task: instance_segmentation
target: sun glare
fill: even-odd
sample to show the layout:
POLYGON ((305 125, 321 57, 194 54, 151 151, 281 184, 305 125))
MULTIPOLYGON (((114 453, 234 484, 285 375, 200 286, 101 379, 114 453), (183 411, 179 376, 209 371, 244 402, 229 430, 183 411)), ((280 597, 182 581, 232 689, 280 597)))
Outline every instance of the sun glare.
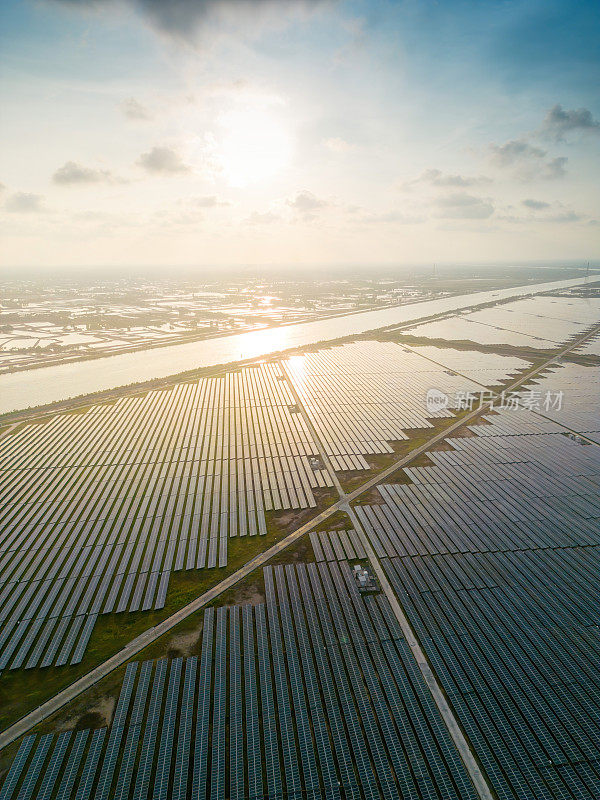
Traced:
POLYGON ((291 139, 285 125, 273 112, 257 109, 245 109, 228 112, 221 119, 223 134, 220 143, 217 147, 217 156, 227 181, 232 185, 241 187, 264 182, 273 178, 288 165, 291 155, 291 139))

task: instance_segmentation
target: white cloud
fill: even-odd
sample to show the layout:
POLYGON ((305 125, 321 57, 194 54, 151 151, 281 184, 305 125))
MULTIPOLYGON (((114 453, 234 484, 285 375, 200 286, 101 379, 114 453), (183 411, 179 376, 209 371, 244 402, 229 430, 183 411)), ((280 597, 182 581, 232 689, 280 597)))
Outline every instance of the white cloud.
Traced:
MULTIPOLYGON (((272 21, 279 25, 306 13, 328 0, 252 0, 252 2, 240 2, 240 0, 123 0, 123 3, 140 11, 151 26, 162 33, 179 40, 192 41, 203 27, 215 21, 228 24, 232 28, 244 28, 248 32, 272 21)), ((68 7, 112 12, 118 5, 113 0, 54 0, 68 7)))
POLYGON ((345 153, 350 151, 354 149, 354 145, 350 143, 344 139, 340 137, 334 137, 323 140, 323 143, 326 148, 333 152, 338 153, 345 153))
POLYGON ((581 214, 571 210, 565 210, 565 211, 557 213, 546 218, 547 222, 560 223, 579 222, 584 220, 585 216, 581 214))
POLYGON ((180 155, 174 150, 168 147, 162 146, 156 146, 149 151, 141 155, 137 163, 149 173, 158 174, 180 174, 190 172, 190 167, 183 162, 180 155))
POLYGON ((511 140, 502 145, 491 144, 492 161, 499 167, 510 167, 524 160, 539 159, 543 159, 546 155, 546 151, 538 147, 532 145, 522 139, 517 140, 511 140))
POLYGON ((277 214, 273 212, 268 212, 260 213, 255 211, 251 213, 249 217, 245 220, 248 224, 257 225, 262 225, 275 223, 281 221, 281 217, 277 214))
POLYGON ((367 224, 400 224, 407 225, 420 223, 424 221, 424 217, 407 214, 398 210, 387 211, 389 212, 365 214, 358 218, 359 222, 367 224))
POLYGON ((585 108, 566 110, 560 104, 556 104, 548 112, 542 124, 541 133, 547 135, 557 141, 564 141, 566 133, 573 131, 593 133, 600 133, 600 121, 594 119, 590 111, 585 108))
POLYGON ((427 169, 419 177, 407 184, 409 186, 418 183, 425 183, 436 186, 443 187, 459 187, 461 188, 492 183, 492 179, 485 176, 466 176, 458 174, 452 174, 444 173, 438 169, 427 169))
POLYGON ((188 201, 181 201, 186 202, 198 208, 211 208, 228 206, 231 204, 227 201, 221 200, 216 196, 213 195, 209 196, 199 196, 190 198, 188 201))
POLYGON ((515 170, 515 176, 522 181, 528 181, 538 179, 551 180, 563 177, 566 173, 567 157, 562 156, 547 159, 547 151, 530 143, 524 139, 514 139, 500 145, 490 144, 491 161, 494 165, 502 169, 511 168, 515 170))
POLYGON ((287 205, 300 213, 307 214, 330 205, 327 201, 318 198, 306 189, 297 193, 295 197, 287 200, 287 205))
POLYGON ((5 205, 6 211, 13 213, 38 213, 44 211, 43 202, 43 197, 37 194, 22 192, 17 192, 7 198, 5 205))
POLYGON ((115 180, 109 171, 105 170, 98 170, 86 167, 73 161, 67 161, 64 165, 56 170, 52 177, 54 183, 62 185, 88 184, 104 182, 112 182, 115 180))
POLYGON ((119 105, 119 107, 123 113, 128 119, 138 121, 147 121, 152 119, 152 115, 148 110, 148 109, 141 104, 134 97, 130 97, 123 100, 119 105))
POLYGON ((551 180, 563 177, 566 175, 566 165, 568 161, 568 157, 557 157, 550 160, 544 164, 542 169, 539 172, 539 177, 544 179, 551 180))
POLYGON ((522 205, 533 210, 540 210, 545 209, 550 207, 550 203, 533 199, 526 199, 522 201, 522 205))
POLYGON ((525 199, 519 203, 531 212, 526 215, 519 214, 512 206, 508 206, 505 213, 499 213, 495 216, 500 220, 516 224, 530 225, 535 224, 561 224, 582 222, 589 219, 588 215, 576 211, 561 202, 549 202, 532 199, 525 199))
POLYGON ((438 209, 437 216, 442 218, 453 219, 485 219, 491 216, 494 212, 494 207, 489 198, 482 198, 464 193, 458 193, 440 197, 436 199, 435 204, 438 209))

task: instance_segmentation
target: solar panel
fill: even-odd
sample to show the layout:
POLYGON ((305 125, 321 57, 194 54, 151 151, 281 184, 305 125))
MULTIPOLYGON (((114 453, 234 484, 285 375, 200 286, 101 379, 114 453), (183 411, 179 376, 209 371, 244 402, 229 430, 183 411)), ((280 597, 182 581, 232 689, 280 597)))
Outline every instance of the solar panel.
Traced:
POLYGON ((76 732, 73 744, 67 762, 56 796, 56 800, 67 800, 71 797, 80 767, 81 762, 90 732, 89 730, 85 729, 76 732))
POLYGON ((41 787, 37 795, 37 800, 50 800, 54 790, 70 741, 72 735, 71 731, 64 731, 56 737, 55 745, 51 753, 49 763, 45 768, 41 787))
POLYGON ((135 800, 143 800, 147 798, 153 766, 157 735, 160 722, 160 715, 168 664, 167 659, 160 659, 156 664, 149 705, 145 726, 142 747, 140 751, 133 796, 135 800))
POLYGON ((90 747, 84 765, 82 774, 77 786, 77 790, 75 796, 75 800, 86 800, 90 797, 96 774, 98 764, 104 743, 107 729, 103 728, 93 732, 90 747))
POLYGON ((162 717, 162 726, 152 797, 158 800, 163 800, 168 796, 170 772, 173 755, 173 743, 175 735, 175 726, 180 685, 182 664, 182 658, 176 658, 171 663, 165 708, 162 717))
POLYGON ((195 692, 197 669, 197 657, 191 657, 185 660, 185 672, 180 721, 179 725, 172 793, 173 800, 184 800, 187 796, 189 764, 191 751, 191 741, 193 725, 195 692))
POLYGON ((192 792, 193 796, 199 800, 206 800, 207 794, 210 708, 211 704, 213 643, 214 631, 214 608, 207 608, 204 614, 203 621, 203 635, 199 682, 199 687, 194 762, 192 792))
POLYGON ((0 800, 10 800, 18 783, 33 746, 37 738, 34 734, 25 737, 22 741, 16 756, 10 767, 0 791, 0 800))

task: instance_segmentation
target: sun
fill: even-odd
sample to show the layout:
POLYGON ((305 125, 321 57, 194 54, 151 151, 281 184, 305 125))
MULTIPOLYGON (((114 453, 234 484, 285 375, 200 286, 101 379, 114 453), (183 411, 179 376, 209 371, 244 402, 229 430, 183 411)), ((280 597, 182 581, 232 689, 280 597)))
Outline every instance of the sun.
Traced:
POLYGON ((284 122, 275 112, 262 109, 239 109, 227 112, 220 119, 222 134, 216 148, 216 156, 225 178, 232 186, 243 187, 271 180, 289 164, 292 148, 291 138, 284 122))

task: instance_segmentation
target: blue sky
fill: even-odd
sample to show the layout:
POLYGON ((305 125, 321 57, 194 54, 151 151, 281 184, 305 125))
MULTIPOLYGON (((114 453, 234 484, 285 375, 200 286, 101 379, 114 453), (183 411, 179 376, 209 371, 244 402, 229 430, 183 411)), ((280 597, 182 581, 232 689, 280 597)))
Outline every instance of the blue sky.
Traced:
POLYGON ((489 262, 597 258, 600 124, 597 5, 584 2, 344 2, 340 0, 219 0, 159 2, 155 0, 4 0, 0 14, 1 90, 3 99, 0 213, 5 265, 66 266, 113 264, 191 265, 242 264, 489 262))

